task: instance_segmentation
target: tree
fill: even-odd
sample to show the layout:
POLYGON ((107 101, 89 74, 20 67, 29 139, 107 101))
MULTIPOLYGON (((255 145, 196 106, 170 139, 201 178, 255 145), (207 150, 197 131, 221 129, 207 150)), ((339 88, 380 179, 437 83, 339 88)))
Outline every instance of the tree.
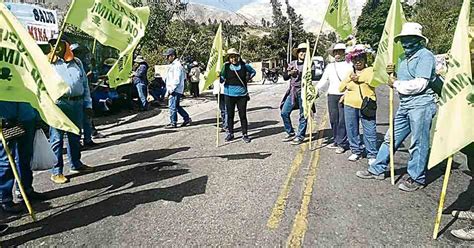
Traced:
POLYGON ((378 49, 378 44, 381 38, 387 16, 391 5, 391 1, 385 0, 386 1, 378 0, 368 0, 362 10, 362 12, 357 21, 356 27, 357 31, 356 37, 357 37, 359 43, 370 44, 374 49, 378 49))

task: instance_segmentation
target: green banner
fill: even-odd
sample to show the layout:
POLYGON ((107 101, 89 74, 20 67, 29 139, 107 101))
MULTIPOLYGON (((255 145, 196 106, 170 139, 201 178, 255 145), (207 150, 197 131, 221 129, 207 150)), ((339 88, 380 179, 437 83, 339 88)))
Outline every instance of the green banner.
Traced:
POLYGON ((352 34, 352 23, 350 17, 347 0, 330 0, 327 12, 326 11, 325 22, 331 26, 342 39, 346 39, 350 35, 352 34))
POLYGON ((474 105, 470 104, 466 99, 472 89, 473 82, 469 43, 470 0, 465 0, 461 10, 448 60, 448 68, 439 103, 439 109, 435 125, 428 167, 430 169, 469 144, 474 141, 474 105))
POLYGON ((205 81, 200 83, 200 91, 203 91, 207 89, 212 85, 215 80, 219 79, 221 69, 223 65, 223 57, 222 28, 222 24, 220 24, 215 36, 212 48, 210 54, 206 70, 204 76, 205 81))
POLYGON ((0 101, 23 102, 28 103, 38 111, 45 122, 51 126, 58 129, 79 134, 79 130, 55 104, 55 101, 65 94, 69 90, 68 86, 54 70, 47 58, 30 35, 6 7, 4 3, 0 3, 0 101))
POLYGON ((387 84, 389 77, 386 71, 386 68, 389 63, 397 64, 400 58, 400 57, 404 55, 404 51, 402 46, 400 42, 395 43, 394 39, 401 31, 403 25, 406 21, 402 6, 399 0, 393 0, 387 17, 382 35, 377 52, 377 54, 374 65, 374 76, 371 83, 371 86, 376 87, 382 84, 387 84))

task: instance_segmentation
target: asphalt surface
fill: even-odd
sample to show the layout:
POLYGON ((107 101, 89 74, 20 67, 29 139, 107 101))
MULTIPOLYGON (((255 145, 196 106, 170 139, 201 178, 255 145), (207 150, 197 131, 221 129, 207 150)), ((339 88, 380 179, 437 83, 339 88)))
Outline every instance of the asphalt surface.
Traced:
MULTIPOLYGON (((252 85, 248 117, 252 142, 246 145, 240 138, 240 133, 236 131, 236 140, 224 144, 223 133, 219 133, 220 145, 216 148, 216 103, 211 96, 184 100, 183 104, 193 119, 193 125, 169 131, 163 128, 168 121, 168 111, 164 108, 137 114, 125 114, 109 117, 98 128, 108 138, 96 140, 101 146, 83 152, 83 161, 96 169, 94 173, 70 176, 71 182, 57 186, 49 180, 49 173, 43 172, 35 175, 34 188, 48 196, 50 200, 33 204, 39 220, 33 223, 27 215, 5 219, 12 226, 1 239, 2 246, 49 247, 170 247, 207 246, 248 247, 300 246, 313 247, 470 247, 473 243, 458 241, 449 234, 449 230, 465 227, 469 223, 453 219, 449 214, 443 215, 440 238, 436 241, 431 238, 443 177, 442 167, 430 172, 430 183, 425 189, 412 193, 401 192, 387 180, 381 181, 365 181, 357 178, 354 173, 367 167, 366 158, 355 162, 348 162, 349 151, 339 156, 326 147, 325 139, 331 136, 326 113, 326 100, 324 96, 318 99, 313 128, 313 143, 295 146, 280 141, 284 135, 279 108, 280 101, 287 87, 286 82, 272 85, 252 85)), ((465 209, 470 207, 474 198, 464 155, 455 156, 455 169, 452 173, 445 205, 446 213, 453 209, 465 209)), ((378 89, 378 129, 380 142, 388 126, 387 89, 378 89)), ((404 169, 408 156, 407 145, 396 154, 397 181, 407 173, 404 169)), ((293 115, 295 125, 297 118, 296 111, 293 115)))

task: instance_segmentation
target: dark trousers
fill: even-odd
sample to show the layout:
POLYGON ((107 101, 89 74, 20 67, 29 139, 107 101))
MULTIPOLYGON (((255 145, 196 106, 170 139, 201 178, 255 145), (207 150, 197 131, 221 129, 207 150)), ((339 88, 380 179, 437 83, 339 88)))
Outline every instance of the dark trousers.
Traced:
POLYGON ((327 97, 328 101, 328 108, 330 120, 331 127, 333 132, 333 136, 334 142, 337 146, 343 147, 347 147, 347 138, 344 115, 344 107, 343 103, 340 103, 340 98, 341 100, 342 95, 331 95, 329 93, 327 97))
POLYGON ((234 132, 234 125, 235 107, 237 106, 238 111, 241 124, 242 132, 243 135, 247 135, 248 128, 247 115, 246 117, 247 107, 247 96, 234 97, 230 96, 225 96, 226 109, 227 113, 227 118, 228 132, 231 134, 235 133, 234 132))
POLYGON ((191 95, 193 95, 195 97, 199 97, 199 82, 191 82, 191 87, 190 91, 191 95))

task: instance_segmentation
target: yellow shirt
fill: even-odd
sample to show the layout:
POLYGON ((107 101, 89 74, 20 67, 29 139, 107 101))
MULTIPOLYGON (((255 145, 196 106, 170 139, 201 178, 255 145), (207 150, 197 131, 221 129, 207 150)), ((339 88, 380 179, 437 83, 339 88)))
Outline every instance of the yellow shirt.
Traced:
POLYGON ((359 77, 359 81, 354 83, 351 79, 351 74, 342 81, 339 87, 339 92, 345 92, 344 97, 344 105, 346 105, 355 108, 360 109, 362 105, 362 98, 369 97, 376 101, 375 88, 369 85, 373 77, 373 67, 369 67, 364 69, 359 73, 358 72, 359 77))

